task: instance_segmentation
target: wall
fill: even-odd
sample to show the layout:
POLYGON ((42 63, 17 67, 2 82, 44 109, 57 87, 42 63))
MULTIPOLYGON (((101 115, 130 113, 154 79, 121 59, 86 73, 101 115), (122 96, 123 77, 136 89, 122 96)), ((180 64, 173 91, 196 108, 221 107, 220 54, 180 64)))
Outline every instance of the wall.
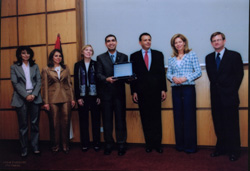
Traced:
MULTIPOLYGON (((79 54, 83 39, 82 34, 81 14, 82 0, 2 0, 1 27, 1 42, 0 71, 0 139, 18 139, 18 126, 16 112, 10 105, 11 98, 13 91, 10 79, 10 66, 15 60, 15 54, 16 48, 20 45, 27 45, 31 46, 35 53, 35 58, 40 69, 46 65, 49 52, 53 49, 57 34, 61 34, 62 49, 65 56, 65 63, 69 66, 73 78, 73 65, 79 58, 79 54)), ((198 145, 214 146, 216 141, 212 119, 210 106, 209 83, 205 70, 203 69, 201 78, 196 81, 197 99, 197 117, 198 145)), ((127 110, 126 108, 127 117, 128 143, 144 143, 144 137, 143 135, 138 106, 132 103, 129 85, 126 86, 127 100, 127 110)), ((241 101, 240 108, 240 120, 241 142, 243 147, 248 147, 248 66, 244 66, 244 78, 239 92, 241 101)), ((162 105, 163 144, 175 144, 174 135, 173 117, 170 82, 168 85, 167 99, 162 105)), ((49 140, 49 130, 48 117, 46 112, 42 110, 40 117, 40 140, 49 140)), ((80 142, 79 131, 78 114, 75 108, 72 114, 72 119, 74 134, 73 142, 80 142)), ((101 135, 103 142, 103 133, 101 135)))

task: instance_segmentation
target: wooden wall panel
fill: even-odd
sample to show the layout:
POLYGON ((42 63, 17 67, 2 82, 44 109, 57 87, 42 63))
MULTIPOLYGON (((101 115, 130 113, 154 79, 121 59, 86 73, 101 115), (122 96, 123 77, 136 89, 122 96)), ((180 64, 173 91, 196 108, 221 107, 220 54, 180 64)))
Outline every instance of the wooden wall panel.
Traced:
POLYGON ((4 16, 9 16, 16 15, 16 0, 1 0, 1 14, 2 18, 4 16))
POLYGON ((248 135, 249 137, 248 130, 248 110, 241 110, 239 111, 240 115, 239 113, 240 119, 239 117, 240 121, 240 130, 241 142, 241 146, 244 147, 248 147, 248 135))
POLYGON ((249 86, 249 79, 248 81, 249 75, 249 71, 250 70, 246 69, 244 71, 244 77, 239 90, 240 106, 241 107, 248 107, 248 103, 249 105, 248 101, 249 89, 248 90, 249 86))
MULTIPOLYGON (((71 75, 73 75, 74 69, 74 65, 77 61, 77 59, 76 44, 64 44, 66 45, 62 45, 62 49, 64 57, 64 63, 69 67, 71 75)), ((54 49, 54 44, 53 46, 49 46, 48 51, 48 56, 53 49, 54 49)))
POLYGON ((175 144, 175 137, 174 126, 173 111, 171 110, 166 110, 162 111, 162 144, 175 144))
POLYGON ((32 47, 32 49, 34 52, 34 59, 36 64, 38 64, 40 71, 46 66, 47 66, 47 57, 46 48, 45 46, 41 46, 39 47, 32 47))
POLYGON ((10 80, 0 80, 0 108, 11 108, 11 105, 10 105, 13 92, 13 87, 10 80))
POLYGON ((167 81, 167 91, 166 95, 167 95, 166 99, 163 103, 162 101, 162 108, 172 108, 173 107, 172 102, 172 93, 171 82, 167 80, 166 83, 167 81))
POLYGON ((46 44, 46 33, 45 18, 45 14, 41 14, 39 15, 26 16, 20 17, 18 18, 19 38, 19 44, 22 45, 33 45, 42 44, 46 44))
POLYGON ((141 124, 141 120, 140 116, 139 111, 127 111, 126 115, 127 127, 127 142, 130 143, 144 143, 145 141, 143 133, 142 125, 141 124))
POLYGON ((18 0, 18 13, 19 15, 26 14, 38 13, 45 12, 45 0, 18 0))
POLYGON ((17 115, 15 111, 0 111, 0 130, 4 130, 2 131, 0 131, 0 139, 19 139, 18 124, 17 115))
POLYGON ((76 12, 74 11, 69 11, 71 12, 58 13, 52 14, 48 14, 48 43, 51 44, 55 44, 55 41, 58 33, 60 33, 61 37, 61 42, 63 43, 72 42, 76 42, 76 12))
POLYGON ((55 11, 60 10, 71 9, 76 7, 75 5, 75 3, 76 5, 75 0, 47 0, 47 10, 50 11, 55 11))
POLYGON ((202 71, 202 76, 194 82, 196 82, 196 104, 197 108, 207 108, 211 106, 210 99, 210 83, 208 79, 207 74, 205 70, 202 71))
POLYGON ((48 113, 44 111, 41 111, 40 114, 40 120, 39 124, 40 134, 40 140, 50 140, 50 133, 49 128, 50 130, 49 124, 48 113))
POLYGON ((10 78, 10 66, 14 63, 12 62, 16 61, 16 49, 4 49, 6 50, 1 50, 1 66, 0 71, 1 69, 0 74, 1 72, 0 77, 3 78, 10 78))
MULTIPOLYGON (((72 111, 71 116, 72 123, 73 133, 73 139, 70 141, 75 142, 80 142, 80 133, 79 118, 78 111, 72 111)), ((90 134, 90 138, 92 141, 92 133, 91 122, 88 123, 90 123, 90 127, 89 128, 90 132, 89 136, 90 134)))
POLYGON ((1 47, 17 46, 17 18, 15 17, 11 18, 2 18, 1 21, 1 47))

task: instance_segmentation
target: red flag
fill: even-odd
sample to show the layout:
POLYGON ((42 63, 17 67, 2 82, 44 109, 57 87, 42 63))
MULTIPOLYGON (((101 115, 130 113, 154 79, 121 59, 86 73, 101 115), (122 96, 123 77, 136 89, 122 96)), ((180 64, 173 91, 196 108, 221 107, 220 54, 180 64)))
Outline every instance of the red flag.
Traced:
POLYGON ((55 45, 55 49, 57 49, 62 50, 61 46, 60 35, 58 32, 57 39, 55 45))

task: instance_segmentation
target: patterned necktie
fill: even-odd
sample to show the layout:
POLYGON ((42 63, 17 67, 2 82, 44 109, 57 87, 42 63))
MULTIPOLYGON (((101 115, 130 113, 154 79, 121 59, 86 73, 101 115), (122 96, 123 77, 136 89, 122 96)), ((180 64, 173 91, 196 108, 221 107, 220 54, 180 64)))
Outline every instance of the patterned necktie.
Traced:
POLYGON ((148 65, 149 61, 147 51, 145 51, 144 59, 145 63, 145 64, 148 70, 148 65))
POLYGON ((217 69, 218 71, 219 67, 221 61, 220 57, 220 53, 217 53, 216 59, 217 69))
POLYGON ((114 55, 112 55, 110 56, 113 64, 115 63, 114 59, 114 55))

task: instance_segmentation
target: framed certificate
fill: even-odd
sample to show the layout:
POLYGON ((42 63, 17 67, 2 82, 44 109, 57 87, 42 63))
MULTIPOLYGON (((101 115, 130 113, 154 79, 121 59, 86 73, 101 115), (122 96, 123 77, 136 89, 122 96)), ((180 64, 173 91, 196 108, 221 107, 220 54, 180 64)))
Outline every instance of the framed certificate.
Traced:
POLYGON ((115 63, 114 66, 114 75, 113 79, 127 79, 133 77, 132 63, 131 62, 127 62, 125 63, 115 63))

